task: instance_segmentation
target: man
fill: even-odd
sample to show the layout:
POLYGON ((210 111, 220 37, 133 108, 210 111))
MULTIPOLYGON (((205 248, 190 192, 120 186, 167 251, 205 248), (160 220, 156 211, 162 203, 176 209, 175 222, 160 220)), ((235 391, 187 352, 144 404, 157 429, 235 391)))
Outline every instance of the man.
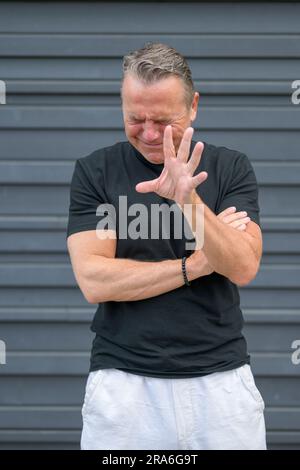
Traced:
POLYGON ((88 156, 77 160, 71 186, 71 198, 68 231, 68 247, 76 280, 87 301, 99 304, 92 326, 95 335, 83 409, 81 449, 265 449, 264 403, 255 385, 249 362, 246 343, 241 331, 243 322, 237 286, 244 286, 254 278, 259 268, 262 251, 256 178, 248 158, 239 152, 193 140, 191 124, 196 118, 199 95, 194 89, 190 70, 184 58, 170 46, 151 43, 125 57, 123 62, 122 105, 127 141, 94 152, 88 156), (155 226, 151 211, 154 205, 177 208, 191 232, 178 237, 175 232, 178 227, 173 220, 167 238, 162 227, 157 237, 145 236, 145 221, 155 226), (116 213, 107 218, 107 227, 100 224, 112 207, 116 213), (141 213, 139 230, 135 219, 137 204, 141 213), (126 214, 128 230, 124 235, 123 219, 126 214), (186 243, 194 237, 193 249, 186 243))

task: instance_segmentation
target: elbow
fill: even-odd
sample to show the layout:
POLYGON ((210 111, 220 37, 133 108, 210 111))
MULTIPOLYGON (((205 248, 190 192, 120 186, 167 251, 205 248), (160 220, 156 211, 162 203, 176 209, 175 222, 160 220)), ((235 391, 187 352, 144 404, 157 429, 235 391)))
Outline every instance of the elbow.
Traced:
POLYGON ((98 297, 93 293, 85 290, 86 291, 81 290, 83 294, 86 301, 90 304, 96 304, 101 303, 101 299, 98 297))
POLYGON ((90 304, 96 304, 101 303, 108 300, 105 295, 104 289, 99 289, 99 283, 96 289, 96 287, 92 281, 84 277, 82 277, 78 282, 79 287, 86 301, 90 304))
POLYGON ((80 289, 86 301, 90 304, 97 304, 102 303, 109 300, 105 280, 101 279, 99 275, 95 276, 95 271, 93 265, 86 262, 85 264, 77 274, 77 282, 80 289))
POLYGON ((82 288, 81 290, 87 302, 91 304, 97 304, 111 301, 118 302, 139 300, 135 297, 137 296, 132 297, 126 296, 116 292, 116 293, 111 289, 103 289, 99 293, 99 285, 97 291, 90 286, 88 289, 87 285, 84 290, 82 288))
POLYGON ((247 266, 247 269, 243 269, 245 270, 237 275, 233 276, 233 277, 229 279, 239 287, 244 287, 251 283, 255 278, 258 272, 259 268, 259 263, 254 264, 256 265, 251 266, 247 266))
POLYGON ((111 298, 103 292, 94 292, 93 290, 85 289, 86 290, 81 289, 82 292, 86 301, 91 304, 97 304, 109 301, 114 299, 111 298))
POLYGON ((96 294, 87 283, 82 280, 81 281, 77 283, 79 287, 81 292, 85 299, 89 304, 96 304, 101 302, 100 296, 96 295, 96 294))
POLYGON ((109 301, 109 300, 113 300, 104 289, 100 290, 98 284, 98 286, 97 290, 92 287, 94 286, 88 285, 86 284, 85 286, 81 288, 81 292, 83 293, 84 297, 88 303, 93 304, 97 304, 109 301))
POLYGON ((239 278, 235 281, 236 280, 232 280, 232 282, 236 284, 239 287, 244 287, 248 285, 253 280, 246 277, 241 277, 239 278))
POLYGON ((104 269, 100 271, 97 258, 96 262, 87 258, 83 262, 73 263, 73 271, 77 285, 86 301, 90 304, 97 304, 105 302, 111 300, 112 289, 105 274, 104 269))

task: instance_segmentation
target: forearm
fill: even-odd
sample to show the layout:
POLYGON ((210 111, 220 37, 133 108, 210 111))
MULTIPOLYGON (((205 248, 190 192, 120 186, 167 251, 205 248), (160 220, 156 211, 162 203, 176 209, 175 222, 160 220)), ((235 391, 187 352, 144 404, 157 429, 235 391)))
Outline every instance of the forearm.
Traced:
POLYGON ((222 224, 211 210, 206 205, 204 211, 205 215, 204 220, 204 241, 203 250, 210 264, 214 270, 228 278, 233 282, 240 285, 247 284, 257 270, 258 265, 258 261, 254 253, 247 233, 239 232, 228 225, 222 224))
MULTIPOLYGON (((82 284, 84 286, 85 296, 90 303, 96 303, 108 301, 136 301, 156 296, 170 291, 183 286, 184 282, 182 272, 181 259, 156 262, 144 262, 126 259, 108 258, 96 255, 91 255, 85 263, 86 267, 82 284)), ((205 273, 205 261, 199 262, 197 269, 191 270, 189 281, 206 274, 205 273)))
POLYGON ((202 212, 194 210, 193 215, 188 221, 195 235, 197 247, 202 249, 212 269, 228 278, 233 282, 240 285, 247 284, 249 280, 257 270, 259 263, 259 254, 255 252, 251 242, 251 236, 244 232, 238 231, 229 225, 222 223, 214 213, 201 200, 197 194, 193 194, 192 203, 195 207, 199 204, 203 211, 202 228, 202 234, 199 230, 199 220, 196 221, 196 216, 199 217, 202 212))

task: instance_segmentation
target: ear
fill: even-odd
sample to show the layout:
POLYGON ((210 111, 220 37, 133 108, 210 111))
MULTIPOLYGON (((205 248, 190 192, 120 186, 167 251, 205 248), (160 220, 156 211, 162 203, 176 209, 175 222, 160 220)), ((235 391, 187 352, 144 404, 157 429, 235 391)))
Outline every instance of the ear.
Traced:
POLYGON ((199 100, 199 93, 195 91, 191 107, 191 116, 190 118, 192 122, 196 119, 198 106, 199 100))

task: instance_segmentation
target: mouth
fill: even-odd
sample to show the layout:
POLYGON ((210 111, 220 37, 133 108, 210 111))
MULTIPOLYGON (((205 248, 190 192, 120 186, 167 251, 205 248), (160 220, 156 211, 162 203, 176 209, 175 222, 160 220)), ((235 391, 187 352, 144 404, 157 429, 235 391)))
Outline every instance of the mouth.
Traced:
POLYGON ((152 148, 158 148, 162 146, 162 143, 156 144, 149 144, 145 142, 140 140, 141 144, 147 147, 152 148))

